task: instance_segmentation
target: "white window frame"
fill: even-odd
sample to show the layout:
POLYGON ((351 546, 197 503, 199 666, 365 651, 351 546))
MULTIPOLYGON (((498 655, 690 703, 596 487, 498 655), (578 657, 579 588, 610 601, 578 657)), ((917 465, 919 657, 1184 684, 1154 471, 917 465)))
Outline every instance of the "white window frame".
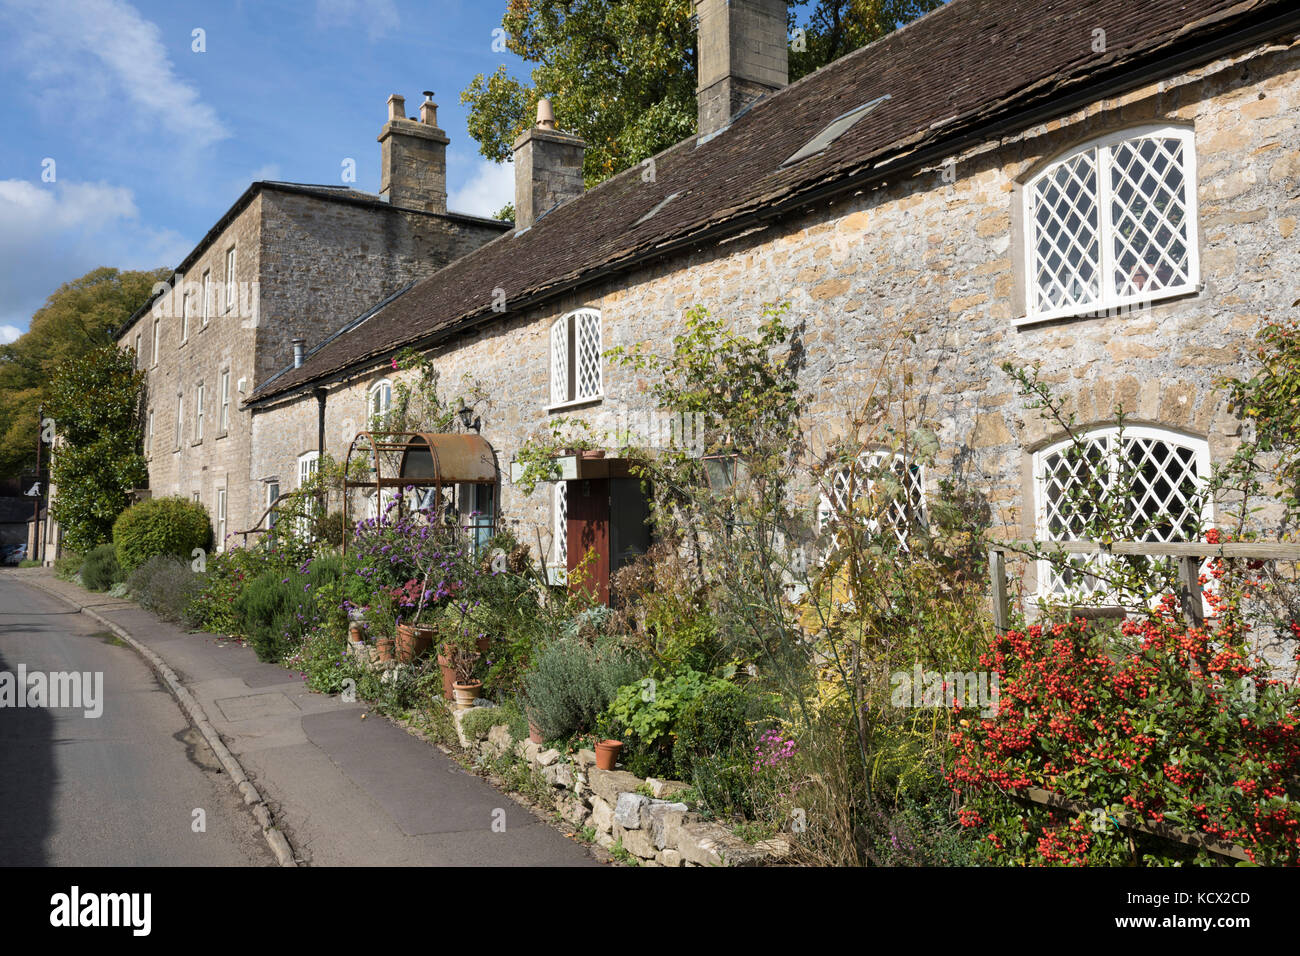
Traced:
POLYGON ((212 293, 211 284, 211 269, 205 269, 201 278, 202 312, 202 328, 206 328, 209 323, 212 305, 211 298, 212 293))
POLYGON ((367 392, 366 405, 368 422, 373 422, 376 417, 380 417, 387 413, 392 407, 392 393, 393 387, 390 379, 382 379, 371 386, 367 392), (375 399, 379 399, 378 404, 380 409, 376 410, 377 404, 375 399))
POLYGON ((178 409, 176 427, 176 449, 179 450, 183 447, 184 423, 184 404, 183 395, 178 396, 178 409))
MULTIPOLYGON (((1070 448, 1072 440, 1067 438, 1046 446, 1034 453, 1032 460, 1036 539, 1045 544, 1055 541, 1078 540, 1072 537, 1054 537, 1050 532, 1047 493, 1047 460, 1070 448)), ((1193 453, 1197 474, 1203 489, 1211 474, 1211 457, 1207 440, 1167 429, 1151 426, 1130 425, 1123 428, 1123 439, 1128 440, 1153 440, 1187 449, 1193 453)), ((1105 458, 1110 475, 1116 474, 1120 427, 1107 426, 1080 432, 1077 438, 1084 443, 1102 440, 1106 441, 1105 458)), ((1058 599, 1072 593, 1056 586, 1057 576, 1050 559, 1040 559, 1037 563, 1037 597, 1041 599, 1058 599)), ((1213 503, 1208 496, 1202 504, 1201 521, 1208 528, 1213 522, 1213 503)), ((1096 592, 1080 591, 1081 596, 1089 596, 1096 592)))
POLYGON ((155 318, 153 325, 153 345, 151 357, 151 366, 156 367, 159 360, 160 343, 161 321, 159 318, 155 318))
MULTIPOLYGON (((855 469, 851 469, 846 465, 834 470, 825 477, 830 481, 854 481, 854 487, 844 489, 848 494, 847 504, 851 510, 853 501, 863 495, 871 495, 874 490, 875 480, 869 477, 869 473, 880 468, 887 461, 908 468, 913 467, 905 455, 885 449, 867 449, 858 455, 855 469)), ((844 519, 835 503, 823 488, 818 504, 817 521, 819 532, 825 532, 834 518, 844 519)), ((926 488, 926 470, 923 465, 915 463, 915 478, 920 510, 918 521, 924 524, 928 515, 928 498, 926 488)), ((901 546, 905 549, 907 545, 908 529, 886 521, 901 546)), ((872 518, 866 522, 867 529, 872 535, 880 532, 882 523, 880 518, 872 518)), ((832 531, 828 546, 832 551, 838 544, 832 531)))
POLYGON ((196 387, 196 408, 195 431, 195 441, 199 442, 203 441, 204 435, 204 409, 205 387, 204 383, 200 382, 196 387))
POLYGON ((146 442, 146 456, 152 456, 155 430, 154 429, 154 410, 151 408, 148 413, 148 422, 146 442))
POLYGON ((235 277, 236 267, 236 246, 230 246, 226 252, 225 311, 229 312, 234 307, 236 299, 235 277))
POLYGON ((1087 316, 1196 292, 1200 286, 1198 191, 1197 157, 1194 130, 1182 126, 1156 125, 1128 129, 1087 142, 1056 158, 1025 183, 1022 190, 1023 257, 1025 297, 1025 315, 1013 322, 1020 325, 1073 316, 1087 316), (1115 230, 1112 213, 1111 163, 1116 146, 1148 138, 1175 139, 1181 142, 1188 274, 1185 282, 1157 290, 1120 295, 1115 287, 1115 230), (1036 264, 1039 232, 1036 217, 1036 187, 1063 166, 1088 153, 1092 154, 1098 188, 1097 203, 1099 247, 1098 271, 1101 288, 1095 301, 1071 304, 1040 310, 1036 264))
POLYGON ((193 294, 189 290, 182 293, 181 326, 181 334, 178 348, 183 347, 188 342, 189 325, 189 321, 192 311, 193 294))
MULTIPOLYGON (((268 482, 266 488, 266 508, 270 509, 280 494, 279 490, 280 486, 278 481, 268 482)), ((276 514, 274 510, 269 510, 267 516, 268 528, 274 529, 276 518, 276 514)))
POLYGON ((598 401, 604 399, 603 382, 603 339, 602 316, 598 309, 584 308, 566 314, 552 324, 548 341, 550 373, 550 403, 547 410, 555 410, 598 401))
POLYGON ((563 583, 567 578, 568 552, 568 530, 567 526, 568 512, 568 483, 562 480, 555 482, 553 494, 553 561, 555 574, 551 575, 551 583, 563 583))
POLYGON ((217 537, 216 546, 218 552, 223 552, 225 547, 227 516, 227 489, 220 486, 217 490, 216 508, 217 514, 217 537))
POLYGON ((221 372, 221 403, 219 423, 219 434, 225 435, 229 429, 230 387, 230 370, 226 369, 221 372))
POLYGON ((319 453, 316 449, 298 456, 297 462, 298 488, 302 488, 311 475, 317 472, 319 457, 319 453))
POLYGON ((137 331, 134 341, 134 349, 135 353, 134 360, 134 368, 138 370, 143 366, 143 362, 141 354, 142 338, 142 334, 137 331))

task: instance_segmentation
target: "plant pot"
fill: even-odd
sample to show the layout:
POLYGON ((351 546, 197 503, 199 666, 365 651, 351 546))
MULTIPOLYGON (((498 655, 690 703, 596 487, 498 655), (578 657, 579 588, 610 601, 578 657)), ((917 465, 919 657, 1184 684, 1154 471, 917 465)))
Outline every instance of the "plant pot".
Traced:
POLYGON ((349 643, 357 644, 364 642, 364 626, 359 622, 354 621, 349 625, 348 632, 348 639, 349 643))
POLYGON ((610 771, 614 770, 619 755, 623 747, 623 742, 614 740, 605 740, 597 743, 595 748, 596 756, 596 764, 599 769, 610 771))
POLYGON ((375 640, 375 655, 374 659, 378 662, 392 662, 395 658, 395 638, 391 636, 386 637, 380 637, 375 640))
POLYGON ((533 743, 540 745, 545 743, 541 730, 530 720, 528 724, 529 734, 529 740, 533 743))
POLYGON ((395 649, 398 661, 402 663, 411 663, 428 652, 432 647, 434 639, 434 633, 432 629, 419 627, 411 625, 398 625, 396 630, 395 649))
POLYGON ((474 702, 480 695, 482 688, 482 683, 478 680, 466 682, 456 681, 453 686, 457 710, 468 710, 474 706, 474 702))
POLYGON ((455 673, 448 659, 440 653, 437 657, 437 662, 440 669, 442 684, 444 698, 448 701, 454 701, 454 693, 455 673))

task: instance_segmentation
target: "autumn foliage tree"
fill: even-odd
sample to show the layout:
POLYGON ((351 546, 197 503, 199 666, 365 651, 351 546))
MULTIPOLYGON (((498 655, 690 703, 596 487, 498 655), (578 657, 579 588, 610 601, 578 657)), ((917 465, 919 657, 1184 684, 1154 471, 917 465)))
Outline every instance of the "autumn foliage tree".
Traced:
POLYGON ((121 271, 111 268, 98 268, 59 287, 32 316, 29 331, 9 345, 0 346, 0 476, 12 476, 34 467, 39 407, 50 399, 52 381, 60 369, 95 348, 112 344, 116 332, 147 299, 155 283, 171 275, 168 270, 140 271, 121 271))
POLYGON ((133 353, 108 344, 69 362, 54 379, 46 412, 55 420, 56 442, 51 465, 51 480, 57 491, 51 506, 52 517, 62 525, 66 547, 82 553, 110 540, 114 521, 128 505, 130 489, 147 484, 148 471, 141 449, 140 415, 144 392, 145 375, 134 368, 133 353))

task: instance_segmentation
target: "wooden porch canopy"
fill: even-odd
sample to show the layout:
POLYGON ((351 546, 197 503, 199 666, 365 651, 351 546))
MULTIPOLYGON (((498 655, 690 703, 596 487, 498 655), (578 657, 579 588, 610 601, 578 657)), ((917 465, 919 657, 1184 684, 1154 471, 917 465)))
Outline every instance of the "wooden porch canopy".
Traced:
POLYGON ((378 493, 384 489, 433 488, 436 496, 443 486, 461 484, 496 485, 500 479, 492 446, 479 434, 465 434, 365 431, 357 434, 350 445, 345 464, 343 507, 344 527, 348 526, 348 491, 355 488, 372 489, 378 493), (354 466, 354 462, 364 462, 364 468, 354 466), (364 472, 365 478, 356 477, 357 472, 364 472))

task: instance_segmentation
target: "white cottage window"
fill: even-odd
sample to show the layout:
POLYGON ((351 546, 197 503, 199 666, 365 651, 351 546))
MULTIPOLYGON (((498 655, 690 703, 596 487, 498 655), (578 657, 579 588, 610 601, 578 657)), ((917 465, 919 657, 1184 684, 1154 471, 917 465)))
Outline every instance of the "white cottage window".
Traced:
POLYGON ((885 531, 892 533, 900 546, 906 548, 910 529, 925 520, 924 473, 919 464, 909 462, 903 455, 886 451, 867 451, 860 454, 854 465, 840 468, 828 474, 818 510, 818 530, 830 532, 828 546, 832 551, 838 546, 835 526, 848 520, 857 512, 869 533, 876 534, 885 531))
POLYGON ((369 389, 367 397, 367 405, 368 413, 372 420, 383 416, 390 410, 392 403, 392 384, 387 378, 376 383, 369 389))
POLYGON ((597 399, 603 396, 601 314, 594 309, 582 309, 564 316, 552 325, 550 336, 551 373, 551 407, 597 399))
MULTIPOLYGON (((1125 476, 1131 484, 1127 509, 1130 537, 1143 542, 1173 542, 1193 540, 1212 519, 1212 503, 1204 492, 1211 466, 1207 442, 1152 427, 1101 428, 1081 435, 1077 445, 1069 439, 1047 447, 1034 455, 1033 467, 1038 538, 1043 541, 1086 540, 1096 511, 1095 497, 1114 495, 1118 479, 1125 476)), ((1049 560, 1039 561, 1039 595, 1046 597, 1105 595, 1108 586, 1091 572, 1101 570, 1106 558, 1077 555, 1064 567, 1049 560)))
POLYGON ((1160 298, 1195 291, 1200 280, 1197 241, 1196 162, 1193 131, 1175 127, 1158 127, 1116 134, 1085 145, 1039 172, 1025 187, 1027 322, 1130 306, 1160 298))

